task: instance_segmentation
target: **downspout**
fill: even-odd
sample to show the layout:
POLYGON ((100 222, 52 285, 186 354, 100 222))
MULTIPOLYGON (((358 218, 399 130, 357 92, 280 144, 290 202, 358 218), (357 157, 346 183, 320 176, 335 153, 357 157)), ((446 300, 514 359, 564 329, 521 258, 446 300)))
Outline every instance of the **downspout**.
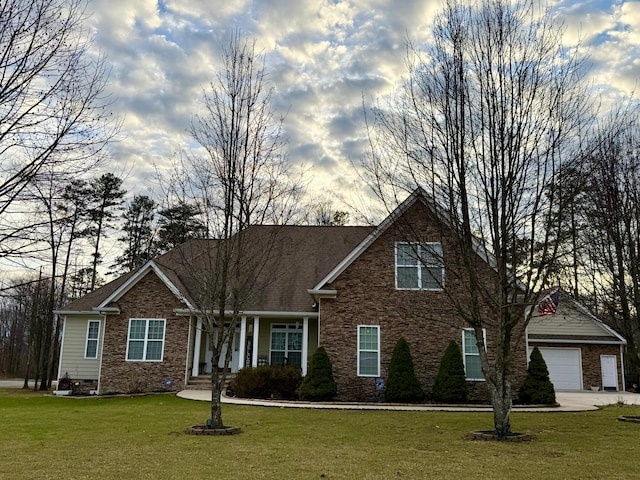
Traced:
MULTIPOLYGON (((186 389, 186 385, 187 386, 189 378, 189 352, 191 348, 192 336, 192 326, 193 328, 192 321, 193 317, 191 314, 189 317, 188 332, 188 336, 186 348, 185 368, 183 384, 186 389)), ((195 351, 195 345, 194 348, 195 351)))
POLYGON ((626 391, 625 373, 624 354, 624 346, 622 343, 620 346, 620 361, 621 365, 622 383, 622 391, 626 391))
POLYGON ((97 394, 99 395, 101 392, 101 374, 103 363, 103 355, 104 339, 106 330, 107 314, 103 312, 101 313, 103 321, 102 322, 102 330, 100 340, 100 357, 98 377, 97 394))

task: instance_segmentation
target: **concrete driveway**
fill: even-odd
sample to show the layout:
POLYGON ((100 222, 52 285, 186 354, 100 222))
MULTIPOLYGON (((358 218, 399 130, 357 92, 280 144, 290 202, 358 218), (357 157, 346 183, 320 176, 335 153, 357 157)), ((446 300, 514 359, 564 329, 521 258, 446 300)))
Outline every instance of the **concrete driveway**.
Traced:
POLYGON ((585 391, 560 391, 556 393, 556 398, 562 410, 567 411, 576 411, 593 410, 606 405, 611 405, 619 403, 627 405, 640 405, 640 394, 625 392, 615 392, 601 391, 597 392, 585 391))

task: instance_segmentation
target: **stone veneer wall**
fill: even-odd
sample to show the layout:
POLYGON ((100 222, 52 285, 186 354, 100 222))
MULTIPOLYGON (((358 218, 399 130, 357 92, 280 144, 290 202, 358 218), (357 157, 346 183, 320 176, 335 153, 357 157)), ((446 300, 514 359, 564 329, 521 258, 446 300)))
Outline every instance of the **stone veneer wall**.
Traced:
POLYGON ((183 389, 185 385, 185 364, 188 348, 189 318, 177 316, 173 310, 183 306, 158 277, 153 273, 149 273, 117 302, 120 309, 120 315, 107 315, 100 381, 100 394, 163 391, 173 391, 183 389), (126 361, 127 337, 130 318, 166 318, 163 361, 159 362, 126 361))
MULTIPOLYGON (((442 229, 438 222, 422 204, 416 202, 405 214, 420 235, 407 234, 400 221, 389 228, 355 261, 338 277, 331 287, 337 290, 337 299, 320 299, 320 345, 324 346, 332 362, 335 380, 338 384, 338 399, 352 401, 372 401, 376 400, 375 377, 357 377, 357 325, 380 325, 381 377, 386 378, 388 365, 397 340, 402 336, 409 342, 417 376, 426 393, 430 393, 444 352, 449 342, 454 339, 462 349, 462 329, 466 326, 444 292, 396 290, 395 285, 395 242, 404 242, 411 238, 422 241, 439 241, 443 243, 446 271, 445 286, 450 294, 464 295, 466 274, 456 268, 454 241, 450 233, 442 229)), ((525 342, 521 341, 514 355, 514 387, 518 387, 526 372, 525 342)), ((471 401, 488 401, 488 393, 484 382, 468 382, 471 401)), ((490 359, 495 341, 492 331, 487 331, 487 347, 490 359)), ((487 265, 483 271, 487 282, 493 273, 487 265)))
POLYGON ((621 391, 623 387, 622 370, 621 366, 622 362, 620 356, 620 345, 577 344, 573 343, 564 344, 558 343, 545 343, 533 342, 529 345, 532 349, 535 345, 539 348, 549 347, 550 348, 577 348, 581 349, 583 389, 589 390, 591 386, 596 386, 602 389, 602 376, 600 355, 615 355, 617 364, 618 374, 618 386, 621 391))

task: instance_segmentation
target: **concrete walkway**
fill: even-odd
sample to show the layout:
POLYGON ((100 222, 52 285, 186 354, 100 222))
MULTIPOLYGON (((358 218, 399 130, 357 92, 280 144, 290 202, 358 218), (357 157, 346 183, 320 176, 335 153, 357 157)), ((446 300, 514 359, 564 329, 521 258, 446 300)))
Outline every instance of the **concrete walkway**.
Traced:
MULTIPOLYGON (((448 406, 420 404, 395 404, 359 403, 339 402, 325 403, 290 401, 278 401, 243 399, 223 396, 222 402, 229 404, 274 407, 332 409, 377 410, 436 411, 492 411, 490 406, 448 406)), ((570 412, 596 410, 600 407, 619 403, 627 405, 640 405, 640 394, 624 392, 560 391, 555 393, 559 406, 555 407, 523 407, 515 406, 513 411, 524 411, 547 412, 559 411, 570 412)), ((211 401, 211 393, 207 390, 184 390, 176 394, 182 398, 200 401, 211 401)), ((22 388, 23 380, 0 380, 0 388, 22 388)), ((34 385, 31 380, 30 386, 34 385)))
MULTIPOLYGON (((222 396, 222 402, 228 404, 273 407, 332 409, 374 410, 434 411, 449 411, 453 412, 474 411, 484 411, 489 412, 493 409, 489 406, 455 406, 451 405, 445 406, 440 405, 414 404, 357 403, 341 402, 324 403, 293 401, 279 401, 244 399, 222 396)), ((514 406, 514 411, 535 412, 571 412, 595 410, 603 406, 619 403, 627 405, 640 405, 640 394, 625 392, 599 392, 581 391, 573 392, 566 391, 555 393, 559 406, 555 407, 526 407, 514 406)), ((176 394, 182 398, 200 401, 211 401, 211 393, 206 390, 185 390, 176 394)))

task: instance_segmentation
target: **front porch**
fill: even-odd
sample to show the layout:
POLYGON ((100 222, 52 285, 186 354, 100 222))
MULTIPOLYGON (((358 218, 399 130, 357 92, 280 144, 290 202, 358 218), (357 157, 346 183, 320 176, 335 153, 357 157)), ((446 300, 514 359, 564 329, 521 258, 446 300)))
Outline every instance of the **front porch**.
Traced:
MULTIPOLYGON (((303 313, 281 313, 276 314, 250 315, 243 315, 240 319, 234 335, 231 360, 228 371, 232 374, 247 366, 257 367, 264 365, 299 365, 304 376, 307 371, 308 359, 318 346, 318 316, 317 312, 303 313)), ((188 371, 190 369, 189 383, 195 380, 198 384, 201 377, 210 377, 213 368, 212 361, 213 354, 211 349, 210 340, 203 327, 202 318, 192 317, 191 323, 188 371)), ((226 352, 223 348, 220 361, 216 368, 222 368, 226 352)), ((214 330, 214 342, 220 331, 214 330)), ((228 343, 224 348, 229 348, 228 343)))

